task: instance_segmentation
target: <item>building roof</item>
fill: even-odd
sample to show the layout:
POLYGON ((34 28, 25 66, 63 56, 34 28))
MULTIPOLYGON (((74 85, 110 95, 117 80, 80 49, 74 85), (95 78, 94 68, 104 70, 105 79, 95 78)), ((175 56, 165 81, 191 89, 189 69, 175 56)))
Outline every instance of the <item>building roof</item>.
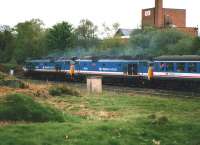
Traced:
POLYGON ((134 30, 135 29, 129 29, 119 28, 115 35, 116 36, 120 36, 125 38, 125 37, 129 38, 131 34, 134 30))

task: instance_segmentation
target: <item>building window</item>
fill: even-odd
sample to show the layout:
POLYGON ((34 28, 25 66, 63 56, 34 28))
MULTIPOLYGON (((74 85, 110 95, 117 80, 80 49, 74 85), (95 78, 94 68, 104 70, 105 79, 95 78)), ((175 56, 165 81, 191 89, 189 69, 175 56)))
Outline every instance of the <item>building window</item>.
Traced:
POLYGON ((197 64, 195 63, 188 63, 188 72, 193 73, 193 72, 197 72, 197 64))
POLYGON ((150 10, 146 10, 148 11, 145 11, 144 15, 146 16, 150 16, 151 15, 151 11, 150 10))

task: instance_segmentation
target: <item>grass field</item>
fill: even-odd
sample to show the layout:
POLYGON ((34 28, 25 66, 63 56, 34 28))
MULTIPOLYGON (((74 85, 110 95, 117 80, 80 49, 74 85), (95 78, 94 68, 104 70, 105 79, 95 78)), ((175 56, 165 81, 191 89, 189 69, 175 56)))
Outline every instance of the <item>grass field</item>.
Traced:
POLYGON ((49 104, 61 110, 65 115, 65 122, 61 123, 56 122, 40 123, 21 122, 15 123, 5 123, 0 126, 0 145, 200 145, 200 99, 167 98, 160 96, 153 96, 121 93, 109 92, 105 92, 101 95, 91 95, 85 94, 81 97, 61 95, 63 96, 43 98, 39 98, 38 101, 47 104, 49 104))

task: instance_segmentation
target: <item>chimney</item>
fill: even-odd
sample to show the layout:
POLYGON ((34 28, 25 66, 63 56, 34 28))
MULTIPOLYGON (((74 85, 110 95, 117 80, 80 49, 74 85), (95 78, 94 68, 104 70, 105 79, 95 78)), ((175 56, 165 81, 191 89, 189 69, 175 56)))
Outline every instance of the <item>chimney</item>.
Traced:
POLYGON ((163 6, 163 0, 155 0, 155 26, 159 28, 162 27, 164 27, 164 21, 163 6))

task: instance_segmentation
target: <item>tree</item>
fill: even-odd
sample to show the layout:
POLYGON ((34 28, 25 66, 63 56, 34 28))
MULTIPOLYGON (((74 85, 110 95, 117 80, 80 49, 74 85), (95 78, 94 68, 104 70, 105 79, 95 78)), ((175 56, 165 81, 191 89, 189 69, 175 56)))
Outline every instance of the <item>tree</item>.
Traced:
POLYGON ((119 37, 114 37, 112 38, 104 38, 101 42, 100 48, 105 49, 103 50, 110 49, 118 49, 121 50, 118 48, 123 48, 127 47, 127 41, 122 39, 119 37))
POLYGON ((107 23, 103 23, 102 25, 103 29, 103 32, 101 34, 103 37, 111 39, 109 38, 113 37, 119 28, 120 26, 120 24, 116 22, 117 23, 113 23, 111 27, 107 25, 105 24, 107 23))
POLYGON ((47 35, 47 44, 48 48, 53 49, 55 49, 64 50, 65 48, 69 48, 73 47, 74 43, 74 38, 73 29, 72 25, 67 22, 61 22, 63 23, 59 23, 55 25, 51 28, 48 30, 47 35))
POLYGON ((15 26, 16 38, 16 47, 14 53, 14 57, 18 63, 23 63, 26 58, 31 57, 35 57, 42 56, 43 54, 43 48, 44 50, 42 43, 41 38, 43 38, 45 33, 43 27, 42 28, 43 24, 42 21, 38 19, 31 19, 33 20, 22 22, 24 23, 19 23, 15 26))
POLYGON ((193 53, 198 52, 196 53, 200 54, 200 37, 195 37, 193 40, 193 45, 192 49, 193 53))
POLYGON ((97 44, 98 41, 97 34, 98 27, 91 22, 91 21, 87 19, 82 19, 84 20, 81 20, 79 25, 75 31, 77 40, 77 45, 80 47, 89 48, 87 47, 92 47, 97 44))
POLYGON ((15 42, 15 39, 12 33, 12 28, 6 25, 2 25, 4 26, 0 26, 0 62, 7 62, 11 60, 13 54, 15 42))
POLYGON ((143 55, 156 56, 170 54, 195 54, 195 52, 193 48, 193 44, 194 38, 191 37, 175 29, 170 28, 168 29, 163 29, 145 28, 147 29, 136 31, 138 32, 133 32, 130 39, 130 46, 134 49, 136 53, 139 53, 136 55, 143 55))

